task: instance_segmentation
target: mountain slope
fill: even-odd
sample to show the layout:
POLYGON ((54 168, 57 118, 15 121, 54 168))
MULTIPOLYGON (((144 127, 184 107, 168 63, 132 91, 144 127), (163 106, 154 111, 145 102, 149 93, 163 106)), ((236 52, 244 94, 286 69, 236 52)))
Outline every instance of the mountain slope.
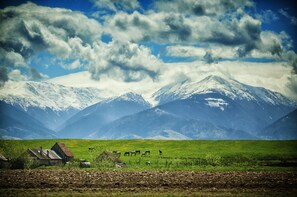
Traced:
POLYGON ((160 103, 166 103, 160 106, 161 109, 184 117, 206 121, 223 128, 241 130, 248 132, 254 135, 256 131, 258 131, 294 109, 296 104, 280 94, 263 88, 249 86, 234 80, 221 78, 216 76, 209 76, 201 81, 194 83, 184 83, 178 84, 159 90, 155 95, 156 99, 159 99, 160 103), (167 102, 170 100, 174 100, 171 102, 167 102))
POLYGON ((276 121, 262 130, 259 134, 261 136, 266 139, 275 139, 282 140, 293 139, 297 139, 297 109, 295 110, 276 121))
POLYGON ((96 129, 101 127, 110 122, 127 115, 133 114, 138 112, 149 108, 150 104, 145 101, 142 96, 132 93, 128 93, 117 97, 103 101, 88 107, 75 115, 65 122, 65 124, 61 130, 60 128, 59 134, 61 137, 74 138, 81 138, 86 136, 96 129))
POLYGON ((228 78, 223 78, 215 75, 211 75, 198 82, 193 82, 188 80, 178 83, 168 85, 162 88, 153 94, 153 97, 158 101, 160 105, 166 103, 176 100, 185 99, 198 94, 198 95, 210 93, 216 93, 227 97, 233 100, 244 100, 248 101, 252 100, 257 101, 263 101, 272 104, 277 105, 281 104, 290 106, 294 105, 294 103, 279 93, 271 91, 261 87, 255 87, 243 84, 235 80, 228 78))
POLYGON ((263 88, 249 86, 231 79, 225 79, 215 76, 210 76, 198 82, 191 82, 187 81, 162 88, 153 95, 161 104, 155 108, 117 120, 100 129, 93 133, 90 137, 111 139, 116 138, 154 138, 154 136, 162 136, 162 132, 173 131, 188 138, 195 139, 255 139, 258 131, 294 109, 296 104, 280 94, 263 88))
POLYGON ((137 138, 160 139, 176 139, 175 136, 177 136, 183 139, 238 139, 255 138, 248 134, 240 131, 236 132, 230 132, 221 128, 215 126, 210 123, 202 121, 191 119, 184 118, 174 114, 164 111, 157 107, 147 110, 128 116, 126 116, 111 123, 93 133, 89 136, 90 138, 111 139, 133 139, 137 138))
POLYGON ((5 102, 18 108, 26 112, 33 117, 41 122, 47 127, 51 129, 55 129, 56 128, 75 113, 103 99, 101 91, 95 88, 79 88, 67 87, 60 85, 44 82, 7 82, 4 87, 0 89, 0 100, 5 102))
POLYGON ((25 139, 50 138, 54 138, 56 137, 55 132, 52 131, 44 127, 41 123, 30 116, 24 112, 10 105, 0 101, 0 138, 3 139, 12 139, 16 138, 25 139))

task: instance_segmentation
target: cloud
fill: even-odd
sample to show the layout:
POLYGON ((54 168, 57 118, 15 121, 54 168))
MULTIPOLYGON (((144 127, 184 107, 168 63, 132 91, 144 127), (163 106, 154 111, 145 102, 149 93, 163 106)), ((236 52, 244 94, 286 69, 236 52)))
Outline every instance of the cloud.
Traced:
POLYGON ((204 61, 209 64, 216 63, 218 63, 218 59, 219 58, 215 57, 214 56, 211 52, 207 51, 203 58, 204 58, 204 61))
POLYGON ((288 12, 289 9, 288 8, 286 9, 279 9, 279 13, 288 19, 289 19, 291 24, 293 25, 297 25, 297 18, 295 16, 291 16, 288 12))
POLYGON ((84 15, 78 12, 74 12, 70 10, 58 8, 50 8, 41 6, 32 3, 28 3, 15 7, 8 7, 0 11, 0 26, 6 28, 1 28, 0 33, 0 49, 1 53, 0 58, 1 61, 10 71, 20 66, 28 70, 22 74, 26 74, 33 79, 39 79, 42 75, 35 69, 30 68, 28 64, 28 60, 38 53, 41 52, 46 51, 55 56, 55 58, 64 59, 70 58, 74 55, 72 46, 70 45, 70 41, 75 38, 81 39, 81 46, 91 45, 97 40, 99 39, 102 31, 101 25, 97 21, 88 18, 84 15))
POLYGON ((167 0, 159 0, 154 3, 153 7, 158 11, 179 13, 185 14, 189 14, 199 16, 215 16, 225 14, 229 12, 233 12, 246 6, 251 6, 254 4, 250 1, 240 0, 198 0, 200 1, 194 0, 173 1, 167 0))
POLYGON ((37 81, 43 79, 43 76, 34 68, 30 68, 30 70, 31 78, 36 81, 37 79, 37 81))
POLYGON ((291 24, 296 25, 297 25, 297 19, 294 15, 292 18, 291 16, 291 24))
POLYGON ((261 14, 257 15, 260 19, 261 19, 262 23, 270 24, 275 21, 279 20, 279 18, 277 14, 271 10, 264 10, 266 11, 262 11, 261 14))
POLYGON ((8 72, 6 67, 2 66, 0 66, 0 87, 4 85, 3 84, 7 81, 8 81, 9 77, 8 79, 8 72))
POLYGON ((200 17, 188 17, 179 13, 168 13, 161 12, 159 13, 153 12, 142 14, 136 11, 131 14, 123 13, 119 13, 107 19, 107 25, 105 29, 105 32, 111 35, 114 39, 121 40, 129 40, 135 42, 143 41, 167 43, 186 43, 190 44, 201 43, 211 43, 229 46, 239 46, 238 55, 242 57, 250 53, 255 48, 260 40, 261 30, 261 22, 245 14, 239 17, 235 16, 222 20, 218 18, 206 16, 200 17))
POLYGON ((99 80, 103 75, 107 75, 114 78, 114 79, 126 81, 126 82, 139 81, 147 77, 151 78, 156 80, 158 76, 160 65, 161 67, 162 62, 158 60, 155 56, 153 56, 148 48, 139 45, 135 43, 119 41, 112 41, 112 42, 98 46, 97 50, 101 50, 100 51, 89 64, 89 70, 92 74, 92 78, 99 80))
POLYGON ((139 0, 91 0, 92 4, 93 2, 95 6, 102 9, 105 9, 116 12, 116 11, 120 10, 129 11, 137 9, 141 7, 138 1, 139 0))

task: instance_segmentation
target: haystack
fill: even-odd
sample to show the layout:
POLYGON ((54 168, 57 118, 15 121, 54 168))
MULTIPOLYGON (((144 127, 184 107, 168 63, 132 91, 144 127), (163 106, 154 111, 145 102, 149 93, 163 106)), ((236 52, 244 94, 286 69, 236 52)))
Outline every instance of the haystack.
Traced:
POLYGON ((96 157, 95 162, 98 168, 99 167, 127 167, 127 165, 122 161, 120 159, 117 154, 109 151, 105 151, 96 157))

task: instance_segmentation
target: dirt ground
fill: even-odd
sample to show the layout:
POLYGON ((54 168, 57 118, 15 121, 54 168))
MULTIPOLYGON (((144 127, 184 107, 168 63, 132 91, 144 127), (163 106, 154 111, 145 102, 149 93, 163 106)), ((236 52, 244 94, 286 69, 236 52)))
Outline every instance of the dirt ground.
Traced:
POLYGON ((94 195, 103 196, 119 196, 123 195, 128 196, 172 196, 193 196, 197 195, 212 196, 238 195, 247 196, 265 196, 269 195, 282 196, 295 196, 297 192, 297 172, 204 172, 182 171, 96 171, 74 170, 0 170, 0 188, 1 196, 63 196, 67 195, 74 196, 90 196, 94 195))

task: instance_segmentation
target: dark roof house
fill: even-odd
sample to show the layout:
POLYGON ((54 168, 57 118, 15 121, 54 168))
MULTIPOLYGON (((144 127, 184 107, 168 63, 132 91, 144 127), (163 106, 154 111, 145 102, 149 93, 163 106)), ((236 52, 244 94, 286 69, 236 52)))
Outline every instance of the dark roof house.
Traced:
POLYGON ((58 142, 50 149, 54 151, 62 158, 63 162, 67 162, 71 160, 74 157, 73 154, 64 143, 60 142, 58 142))
POLYGON ((38 167, 36 166, 44 165, 48 166, 49 165, 59 165, 63 163, 63 161, 61 157, 54 151, 49 149, 42 149, 42 147, 39 149, 28 149, 27 151, 29 155, 33 160, 33 166, 38 167))
POLYGON ((60 165, 69 161, 73 158, 73 154, 72 153, 64 143, 58 142, 50 149, 44 149, 41 147, 38 149, 28 149, 26 152, 25 156, 26 160, 23 161, 25 162, 29 162, 29 164, 24 164, 24 165, 32 167, 36 167, 44 165, 47 166, 60 165))

